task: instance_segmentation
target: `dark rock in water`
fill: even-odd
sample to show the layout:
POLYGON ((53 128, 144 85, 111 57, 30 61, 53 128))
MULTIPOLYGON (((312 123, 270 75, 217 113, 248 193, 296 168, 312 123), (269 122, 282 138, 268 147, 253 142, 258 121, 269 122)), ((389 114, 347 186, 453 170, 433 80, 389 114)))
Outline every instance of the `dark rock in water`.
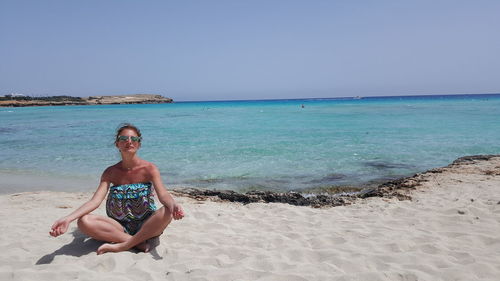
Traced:
POLYGON ((461 157, 455 160, 451 165, 466 164, 476 161, 486 161, 490 159, 495 157, 499 157, 499 155, 475 155, 471 156, 467 156, 461 157))
MULTIPOLYGON (((426 180, 426 174, 437 173, 441 173, 445 171, 450 167, 456 165, 468 164, 473 161, 483 161, 488 160, 494 157, 500 157, 500 155, 478 155, 476 156, 468 156, 459 158, 446 167, 433 169, 423 173, 419 173, 412 176, 389 181, 381 184, 376 187, 371 187, 363 189, 350 193, 343 192, 339 194, 318 194, 306 195, 296 192, 251 191, 244 193, 239 193, 234 191, 224 190, 220 191, 216 190, 182 189, 176 189, 175 192, 200 200, 204 200, 210 197, 217 197, 223 200, 235 202, 240 202, 246 204, 256 202, 268 202, 285 203, 293 205, 319 207, 331 207, 351 204, 360 199, 372 197, 378 197, 397 198, 400 200, 412 200, 408 191, 413 190, 426 180)), ((459 214, 465 214, 465 211, 459 210, 459 214)), ((314 189, 308 189, 309 192, 314 189)), ((500 201, 496 204, 500 205, 500 201)))
POLYGON ((357 195, 360 198, 376 197, 380 197, 384 195, 376 188, 367 188, 369 189, 365 189, 359 192, 357 195))
POLYGON ((390 169, 405 168, 409 168, 410 166, 405 164, 397 163, 392 163, 380 161, 371 161, 373 162, 368 162, 364 163, 364 165, 378 169, 390 169))
MULTIPOLYGON (((412 177, 399 179, 387 182, 376 187, 362 189, 351 187, 352 192, 338 191, 342 193, 334 194, 329 193, 325 194, 318 194, 306 195, 297 192, 249 191, 245 193, 240 193, 229 190, 204 190, 189 188, 191 189, 178 189, 174 191, 200 200, 204 200, 210 197, 217 197, 222 200, 233 202, 238 202, 246 204, 255 202, 278 203, 285 203, 298 206, 329 207, 347 205, 351 204, 358 199, 373 197, 395 197, 401 200, 408 200, 412 198, 404 193, 404 190, 413 188, 419 184, 418 175, 412 177)), ((307 189, 309 193, 316 189, 307 189)))
POLYGON ((383 176, 373 179, 372 179, 364 183, 363 186, 371 187, 378 186, 384 183, 399 179, 400 178, 403 176, 383 176))
POLYGON ((346 178, 347 176, 343 174, 342 174, 332 173, 334 174, 329 174, 319 179, 314 179, 305 183, 309 184, 326 184, 340 180, 342 180, 346 178))
POLYGON ((220 199, 229 201, 234 202, 239 202, 247 204, 253 202, 258 202, 255 199, 244 194, 239 193, 232 191, 224 190, 226 191, 221 191, 218 195, 218 196, 220 199))
POLYGON ((348 186, 333 185, 329 186, 323 186, 308 188, 296 190, 298 192, 302 194, 328 194, 332 195, 333 194, 354 193, 361 192, 362 188, 355 186, 348 186))
POLYGON ((295 192, 280 193, 276 193, 268 191, 252 191, 252 192, 245 193, 253 198, 257 198, 265 202, 286 203, 294 205, 298 205, 302 206, 306 205, 310 205, 307 199, 300 194, 295 192))
POLYGON ((187 184, 209 184, 220 183, 224 182, 224 180, 219 178, 210 178, 206 179, 198 179, 188 180, 184 182, 187 184))
POLYGON ((0 127, 0 133, 11 133, 15 131, 14 129, 10 128, 0 127))
POLYGON ((344 198, 324 195, 310 196, 306 197, 299 193, 295 192, 290 192, 282 193, 267 191, 251 191, 244 194, 228 190, 210 190, 188 189, 178 189, 174 191, 201 200, 206 199, 206 197, 217 197, 223 200, 227 201, 244 203, 245 204, 257 202, 274 203, 285 203, 300 206, 311 206, 315 207, 328 206, 338 206, 347 204, 350 202, 344 198))

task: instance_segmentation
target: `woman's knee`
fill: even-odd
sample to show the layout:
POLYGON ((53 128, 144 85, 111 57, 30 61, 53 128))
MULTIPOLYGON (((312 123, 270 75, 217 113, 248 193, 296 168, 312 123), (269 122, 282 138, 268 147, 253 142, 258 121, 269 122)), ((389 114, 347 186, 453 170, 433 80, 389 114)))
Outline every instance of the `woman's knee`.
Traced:
POLYGON ((92 219, 92 215, 88 215, 88 214, 81 217, 77 220, 77 224, 78 228, 82 230, 86 229, 91 225, 92 219))
POLYGON ((163 225, 164 222, 165 226, 165 227, 170 223, 173 218, 173 214, 170 212, 168 208, 163 207, 158 210, 157 211, 157 219, 159 219, 163 225))
POLYGON ((164 219, 168 222, 170 222, 173 218, 173 213, 167 208, 163 207, 164 214, 163 215, 164 219))

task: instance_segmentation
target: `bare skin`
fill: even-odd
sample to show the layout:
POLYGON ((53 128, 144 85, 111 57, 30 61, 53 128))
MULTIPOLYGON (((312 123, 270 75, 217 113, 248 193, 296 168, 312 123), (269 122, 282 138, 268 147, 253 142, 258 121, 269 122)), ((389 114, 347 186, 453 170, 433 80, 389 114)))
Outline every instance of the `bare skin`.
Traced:
MULTIPOLYGON (((79 229, 87 235, 97 240, 108 242, 98 247, 97 254, 124 251, 133 248, 146 252, 150 251, 149 239, 160 235, 172 220, 182 219, 184 215, 182 207, 175 202, 173 198, 163 185, 158 168, 153 164, 138 157, 137 152, 140 147, 140 142, 133 142, 129 137, 127 141, 119 141, 115 143, 121 154, 123 160, 107 168, 102 175, 100 183, 92 198, 70 214, 56 221, 53 225, 49 234, 54 237, 64 234, 72 221, 77 220, 79 229), (122 226, 112 218, 91 214, 104 200, 111 185, 121 185, 140 182, 151 182, 155 189, 157 197, 163 206, 147 219, 137 233, 132 236, 124 232, 122 226)), ((125 129, 119 134, 123 136, 138 136, 134 129, 125 129)))

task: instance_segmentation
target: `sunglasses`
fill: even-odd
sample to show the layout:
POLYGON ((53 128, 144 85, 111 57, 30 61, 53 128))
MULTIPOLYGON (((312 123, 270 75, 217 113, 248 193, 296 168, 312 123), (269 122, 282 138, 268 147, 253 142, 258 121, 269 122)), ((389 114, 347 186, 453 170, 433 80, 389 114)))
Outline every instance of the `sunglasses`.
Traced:
POLYGON ((139 142, 141 141, 141 137, 135 136, 125 136, 121 135, 117 137, 117 141, 128 141, 129 139, 133 142, 139 142))

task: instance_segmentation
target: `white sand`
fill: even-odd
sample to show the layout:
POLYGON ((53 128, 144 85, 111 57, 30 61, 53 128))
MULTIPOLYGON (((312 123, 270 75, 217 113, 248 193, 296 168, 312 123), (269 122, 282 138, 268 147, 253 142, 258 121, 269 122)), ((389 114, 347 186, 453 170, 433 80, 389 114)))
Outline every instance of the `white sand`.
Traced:
MULTIPOLYGON (((152 253, 136 253, 132 251, 96 256, 95 251, 101 243, 84 237, 76 229, 76 223, 72 224, 69 232, 55 239, 47 235, 54 220, 68 213, 89 198, 89 193, 34 192, 0 196, 0 280, 231 280, 476 280, 500 280, 500 166, 500 157, 489 160, 453 168, 441 174, 425 174, 429 181, 412 193, 413 201, 400 201, 396 199, 370 198, 350 206, 320 209, 279 204, 251 204, 247 205, 206 201, 198 202, 188 198, 177 198, 183 205, 188 216, 183 220, 173 222, 161 237, 161 243, 152 253)), ((104 209, 100 208, 99 213, 104 214, 104 209)))

